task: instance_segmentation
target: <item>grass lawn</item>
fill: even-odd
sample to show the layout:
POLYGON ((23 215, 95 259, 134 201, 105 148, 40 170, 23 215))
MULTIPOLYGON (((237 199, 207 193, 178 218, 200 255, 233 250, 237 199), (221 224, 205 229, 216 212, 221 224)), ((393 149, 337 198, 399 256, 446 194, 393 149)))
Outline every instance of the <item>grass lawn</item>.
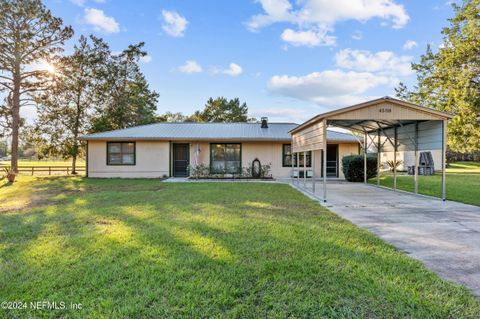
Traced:
POLYGON ((0 218, 0 301, 44 301, 82 304, 82 310, 0 310, 0 317, 181 318, 283 318, 287 317, 366 318, 478 318, 480 303, 464 288, 444 281, 421 265, 369 233, 336 216, 287 185, 262 183, 163 183, 157 180, 86 179, 78 177, 21 177, 17 183, 0 188, 1 213, 0 218))
MULTIPOLYGON (((451 200, 480 206, 480 162, 459 162, 451 164, 447 171, 446 177, 447 199, 451 200)), ((437 174, 434 176, 419 176, 419 193, 437 197, 441 197, 441 175, 437 174)), ((414 180, 413 176, 405 175, 397 175, 397 187, 402 190, 414 192, 414 180)), ((381 176, 380 180, 382 186, 393 187, 393 177, 389 174, 381 176)), ((376 183, 376 178, 369 179, 369 183, 376 183)))

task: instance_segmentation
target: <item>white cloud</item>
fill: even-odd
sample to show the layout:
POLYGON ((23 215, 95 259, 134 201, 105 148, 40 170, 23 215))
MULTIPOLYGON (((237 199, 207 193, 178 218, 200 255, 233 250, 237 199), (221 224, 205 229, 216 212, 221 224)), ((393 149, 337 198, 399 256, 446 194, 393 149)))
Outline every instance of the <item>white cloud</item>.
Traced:
POLYGON ((324 31, 318 31, 316 32, 312 30, 304 31, 295 31, 291 29, 287 28, 282 32, 281 38, 286 42, 294 46, 306 46, 310 47, 323 45, 328 46, 334 45, 336 41, 335 37, 329 35, 324 31))
POLYGON ((241 66, 235 63, 230 63, 229 68, 222 71, 222 73, 229 75, 233 77, 235 77, 239 75, 243 72, 243 70, 241 66))
MULTIPOLYGON (((295 8, 289 0, 258 0, 262 6, 264 13, 252 16, 247 23, 247 28, 252 31, 257 31, 263 27, 276 23, 290 23, 298 27, 297 36, 305 32, 314 32, 329 37, 336 23, 341 21, 350 20, 356 20, 362 22, 368 21, 373 18, 378 18, 391 22, 393 28, 402 28, 408 22, 409 17, 402 5, 398 4, 393 0, 304 0, 295 2, 295 8)), ((303 41, 306 45, 312 46, 312 40, 308 41, 303 41)), ((304 37, 308 35, 311 39, 311 34, 303 34, 304 37)), ((333 44, 330 39, 329 45, 333 44)), ((302 42, 296 42, 298 45, 302 42)))
POLYGON ((85 2, 85 0, 70 0, 70 2, 78 6, 84 6, 85 2))
POLYGON ((271 77, 266 86, 270 92, 302 100, 312 101, 320 105, 335 104, 335 105, 346 104, 351 104, 366 99, 360 95, 365 93, 370 89, 374 88, 380 85, 395 85, 399 82, 395 78, 382 75, 378 75, 368 72, 362 72, 335 70, 328 70, 320 72, 315 72, 302 76, 292 76, 284 75, 271 77))
POLYGON ((340 51, 335 55, 335 59, 337 66, 346 69, 364 72, 373 72, 384 75, 393 76, 407 76, 413 73, 411 67, 411 63, 414 57, 408 56, 398 56, 390 51, 381 51, 374 53, 367 51, 359 50, 345 49, 340 51))
POLYGON ((150 62, 151 62, 152 58, 150 55, 146 55, 142 57, 141 56, 140 61, 146 64, 150 62))
POLYGON ((194 73, 198 73, 202 72, 202 68, 200 64, 193 60, 187 60, 184 65, 181 66, 177 68, 180 72, 190 74, 194 73))
POLYGON ((352 36, 353 39, 355 40, 359 40, 363 39, 363 33, 360 31, 358 30, 354 32, 352 36))
POLYGON ((269 108, 264 108, 256 109, 252 110, 251 116, 256 118, 260 118, 265 116, 269 118, 269 121, 293 121, 298 123, 302 123, 310 117, 312 117, 302 108, 290 108, 274 107, 269 108))
POLYGON ((185 33, 186 28, 189 22, 186 18, 180 15, 174 11, 162 10, 162 15, 164 22, 162 28, 165 32, 171 36, 176 37, 183 37, 185 33))
POLYGON ((409 50, 413 49, 413 48, 418 46, 417 42, 416 42, 412 40, 407 40, 404 44, 402 48, 405 50, 409 50))
POLYGON ((91 8, 86 8, 84 12, 85 12, 84 19, 86 23, 93 26, 96 31, 102 31, 108 33, 116 33, 120 31, 120 27, 113 17, 106 16, 102 10, 91 8))

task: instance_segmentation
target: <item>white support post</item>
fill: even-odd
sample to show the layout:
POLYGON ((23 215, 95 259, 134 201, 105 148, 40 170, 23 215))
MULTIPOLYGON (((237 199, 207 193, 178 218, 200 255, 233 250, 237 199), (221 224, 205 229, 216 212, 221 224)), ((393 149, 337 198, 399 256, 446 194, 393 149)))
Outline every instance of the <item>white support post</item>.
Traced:
POLYGON ((367 133, 365 130, 364 135, 364 169, 364 184, 367 184, 367 133))
POLYGON ((314 195, 315 193, 315 154, 314 156, 315 152, 316 151, 312 150, 311 159, 312 177, 312 191, 314 195))
POLYGON ((323 171, 323 201, 326 202, 327 200, 327 124, 326 120, 323 120, 323 171))
POLYGON ((394 174, 394 183, 393 188, 395 192, 397 189, 397 174, 396 176, 397 171, 396 166, 397 168, 397 143, 397 128, 395 125, 394 130, 394 157, 393 162, 394 160, 394 166, 393 170, 394 174))
POLYGON ((300 152, 298 152, 296 153, 297 169, 297 185, 300 186, 300 158, 299 159, 300 152))
POLYGON ((418 120, 415 124, 415 155, 414 174, 414 186, 415 194, 418 194, 418 182, 419 162, 419 158, 418 139, 418 120))
POLYGON ((381 163, 380 165, 381 157, 381 145, 380 130, 377 130, 377 178, 376 176, 377 186, 381 185, 380 184, 380 173, 381 163))
POLYGON ((291 159, 292 175, 292 184, 296 183, 295 182, 295 165, 294 158, 293 145, 291 145, 290 151, 291 159))
POLYGON ((303 153, 303 160, 304 176, 303 180, 304 184, 304 189, 308 188, 307 187, 306 183, 307 175, 306 158, 306 156, 307 152, 305 150, 303 153))
POLYGON ((442 130, 443 134, 442 135, 442 200, 445 201, 446 199, 446 158, 447 138, 447 128, 448 120, 443 120, 442 125, 442 130))

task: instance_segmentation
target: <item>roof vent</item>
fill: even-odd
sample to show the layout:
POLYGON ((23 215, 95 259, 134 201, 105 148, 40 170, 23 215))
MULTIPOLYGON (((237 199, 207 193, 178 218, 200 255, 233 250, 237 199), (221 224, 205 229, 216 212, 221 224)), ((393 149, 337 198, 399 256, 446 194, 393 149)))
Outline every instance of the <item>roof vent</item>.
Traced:
POLYGON ((261 128, 268 128, 268 117, 262 117, 261 120, 261 128))

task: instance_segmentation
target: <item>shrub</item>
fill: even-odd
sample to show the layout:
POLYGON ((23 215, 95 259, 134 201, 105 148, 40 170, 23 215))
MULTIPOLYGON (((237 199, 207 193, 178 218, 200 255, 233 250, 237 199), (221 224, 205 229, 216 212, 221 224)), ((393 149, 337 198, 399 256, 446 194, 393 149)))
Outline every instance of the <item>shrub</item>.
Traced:
MULTIPOLYGON (((271 172, 271 163, 267 163, 269 164, 261 164, 260 167, 260 177, 258 178, 270 178, 272 177, 271 172)), ((252 165, 250 164, 242 168, 242 177, 247 178, 253 178, 252 173, 252 165)))
MULTIPOLYGON (((352 182, 362 182, 364 179, 364 155, 350 155, 348 156, 344 156, 342 159, 343 172, 346 180, 352 182)), ((367 156, 367 178, 375 177, 377 173, 377 161, 376 157, 367 156)))
POLYGON ((208 177, 210 174, 210 167, 202 163, 201 164, 195 165, 189 165, 190 176, 193 178, 199 179, 197 178, 208 177))

